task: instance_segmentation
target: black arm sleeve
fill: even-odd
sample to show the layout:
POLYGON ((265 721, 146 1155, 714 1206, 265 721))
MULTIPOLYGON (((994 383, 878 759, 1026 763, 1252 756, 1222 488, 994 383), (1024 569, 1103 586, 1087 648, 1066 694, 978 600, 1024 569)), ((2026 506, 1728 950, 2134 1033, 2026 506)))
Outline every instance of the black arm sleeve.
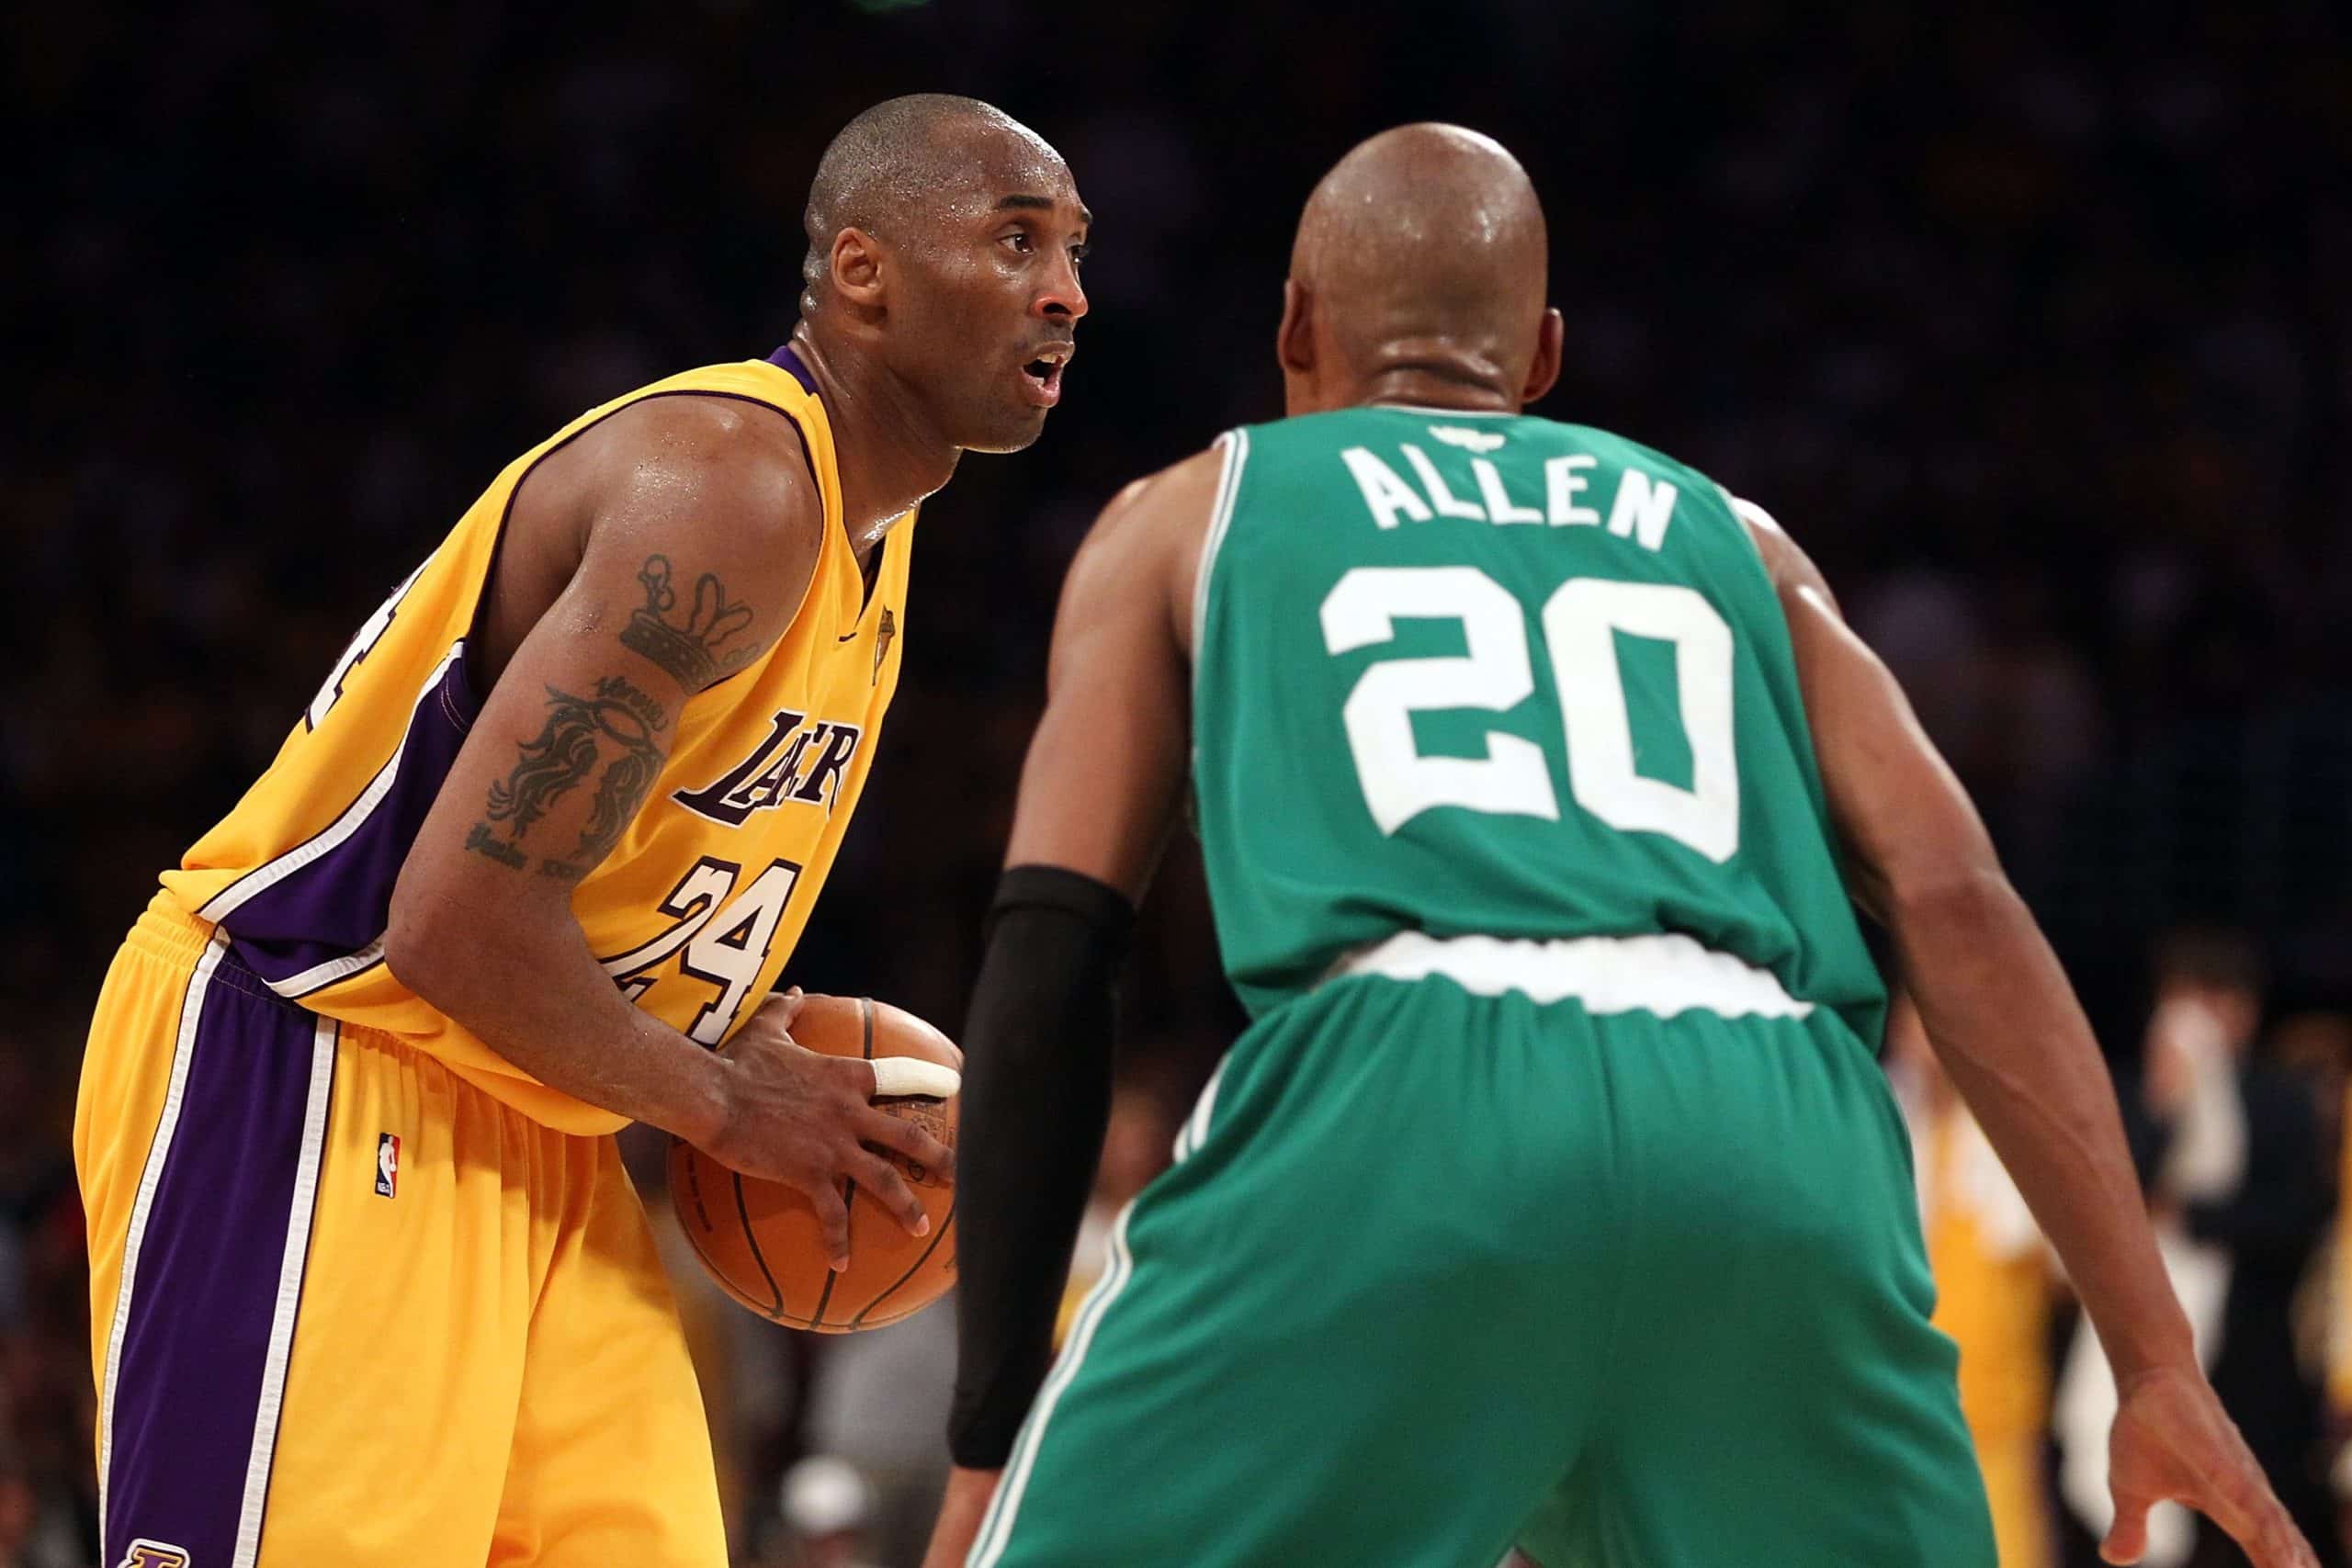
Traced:
POLYGON ((1055 867, 1020 866, 1004 872, 991 910, 981 969, 966 1022, 957 1160, 959 1364, 949 1426, 950 1450, 956 1464, 976 1470, 1001 1467, 1050 1360, 1052 1329, 1109 1113, 1114 983, 1131 935, 1135 909, 1120 893, 1091 878, 1055 867))

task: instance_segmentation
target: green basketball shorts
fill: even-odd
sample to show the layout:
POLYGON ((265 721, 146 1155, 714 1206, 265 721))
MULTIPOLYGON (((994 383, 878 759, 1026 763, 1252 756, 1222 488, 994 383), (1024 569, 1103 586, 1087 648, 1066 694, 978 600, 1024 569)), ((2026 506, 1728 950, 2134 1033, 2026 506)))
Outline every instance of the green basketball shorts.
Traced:
POLYGON ((1338 979, 1261 1017, 1237 1043, 1178 1140, 1179 1159, 1117 1221, 1110 1269, 1081 1311, 1017 1443, 969 1563, 975 1568, 1299 1568, 1304 1565, 1490 1568, 1515 1540, 1548 1568, 1993 1568, 1990 1517, 1956 1397, 1954 1346, 1936 1330, 1904 1129, 1872 1056, 1829 1010, 1792 1003, 1770 977, 1676 937, 1549 943, 1415 938, 1418 956, 1338 979), (1545 953, 1573 947, 1589 976, 1562 977, 1545 953), (1724 1012, 1660 999, 1679 981, 1724 1012))

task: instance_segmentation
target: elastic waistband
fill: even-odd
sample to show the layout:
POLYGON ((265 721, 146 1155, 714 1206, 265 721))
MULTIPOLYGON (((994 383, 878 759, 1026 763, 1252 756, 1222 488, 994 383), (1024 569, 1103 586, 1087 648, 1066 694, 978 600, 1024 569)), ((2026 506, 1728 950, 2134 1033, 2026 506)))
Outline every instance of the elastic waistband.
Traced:
POLYGON ((167 890, 159 890, 126 936, 126 945, 168 962, 193 964, 210 943, 217 927, 188 913, 167 890))
POLYGON ((1477 996, 1497 996, 1515 990, 1542 1004, 1574 999, 1593 1015, 1645 1010, 1668 1018, 1694 1007, 1726 1018, 1748 1016, 1801 1019, 1812 1013, 1815 1004, 1795 999, 1772 973, 1678 933, 1539 941, 1477 935, 1442 939, 1419 931, 1404 931, 1344 955, 1325 976, 1325 981, 1374 975, 1407 981, 1443 976, 1477 996))
MULTIPOLYGON (((176 969, 192 971, 207 949, 220 939, 220 928, 187 912, 167 889, 157 892, 125 938, 126 947, 176 969)), ((298 1003, 278 996, 232 951, 228 951, 224 950, 211 971, 211 983, 229 986, 298 1013, 307 1011, 298 1003)))

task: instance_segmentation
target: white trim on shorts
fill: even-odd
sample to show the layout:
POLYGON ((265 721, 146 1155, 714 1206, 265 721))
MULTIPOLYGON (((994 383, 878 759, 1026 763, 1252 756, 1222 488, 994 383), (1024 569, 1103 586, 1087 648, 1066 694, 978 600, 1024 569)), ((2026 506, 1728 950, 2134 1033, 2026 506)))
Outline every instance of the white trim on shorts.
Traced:
POLYGON ((258 976, 277 995, 292 1001, 373 966, 383 960, 387 938, 379 936, 367 945, 337 958, 330 960, 281 980, 273 981, 258 976))
POLYGON ((323 1154, 340 1025, 333 1019, 319 1017, 314 1033, 311 1075, 276 1303, 266 1357, 236 1540, 230 1568, 255 1568, 296 1319, 301 1293, 323 1154))
POLYGON ((1175 1140, 1172 1153, 1174 1162, 1181 1164, 1202 1146, 1207 1136, 1222 1077, 1230 1060, 1229 1051, 1219 1062, 1197 1098, 1195 1105, 1175 1140))
POLYGON ((1077 1375, 1102 1318, 1133 1275, 1134 1263, 1126 1235, 1135 1204, 1132 1200, 1117 1215, 1109 1240, 1110 1266, 1080 1309, 1068 1346, 1050 1375, 1023 1428, 969 1560, 969 1568, 992 1568, 1006 1549, 1042 1438, 1058 1399, 1077 1375))
MULTIPOLYGON (((1109 1244, 1111 1265, 1080 1308, 1067 1350, 1057 1365, 1019 1438, 975 1546, 971 1568, 990 1568, 1006 1546, 1043 1431, 1062 1389, 1074 1379, 1099 1323, 1133 1272, 1133 1258, 1125 1239, 1133 1201, 1116 1216, 1109 1244)), ((1173 1160, 1180 1164, 1198 1151, 1207 1136, 1222 1077, 1231 1055, 1228 1052, 1207 1080, 1175 1142, 1173 1160)))

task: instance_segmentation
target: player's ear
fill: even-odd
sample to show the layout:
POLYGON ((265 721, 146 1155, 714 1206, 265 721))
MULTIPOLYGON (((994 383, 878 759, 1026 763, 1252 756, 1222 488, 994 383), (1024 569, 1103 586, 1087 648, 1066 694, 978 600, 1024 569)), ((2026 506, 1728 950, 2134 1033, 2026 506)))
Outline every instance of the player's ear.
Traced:
POLYGON ((880 248, 874 237, 854 227, 841 230, 834 238, 829 259, 833 294, 855 307, 870 310, 881 307, 883 288, 880 248))
POLYGON ((1536 349, 1521 398, 1521 402, 1531 404, 1542 399, 1554 386, 1561 370, 1564 352, 1564 325, 1561 314, 1556 308, 1547 308, 1540 324, 1536 349))
POLYGON ((1312 324, 1312 296, 1295 279, 1286 279, 1283 288, 1283 309, 1277 333, 1276 351, 1279 366, 1287 373, 1301 376, 1312 375, 1316 365, 1312 324))

